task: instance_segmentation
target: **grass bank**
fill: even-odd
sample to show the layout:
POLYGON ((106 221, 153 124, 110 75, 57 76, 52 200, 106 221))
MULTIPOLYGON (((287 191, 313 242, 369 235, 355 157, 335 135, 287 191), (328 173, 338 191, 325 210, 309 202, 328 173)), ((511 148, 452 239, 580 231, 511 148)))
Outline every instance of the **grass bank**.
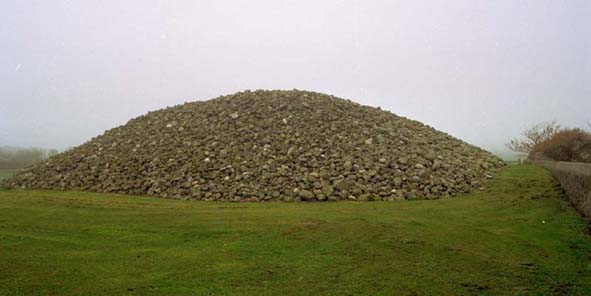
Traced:
POLYGON ((561 186, 565 191, 573 205, 584 215, 586 215, 591 223, 591 163, 560 162, 550 161, 537 161, 536 163, 548 169, 554 176, 561 186))
POLYGON ((491 295, 548 294, 588 295, 591 291, 591 238, 585 233, 586 223, 562 198, 560 190, 546 170, 533 166, 511 166, 492 181, 485 190, 462 197, 432 201, 349 203, 231 203, 159 200, 150 198, 71 192, 41 191, 0 191, 0 295, 203 295, 260 294, 305 295, 442 295, 487 294, 491 295))

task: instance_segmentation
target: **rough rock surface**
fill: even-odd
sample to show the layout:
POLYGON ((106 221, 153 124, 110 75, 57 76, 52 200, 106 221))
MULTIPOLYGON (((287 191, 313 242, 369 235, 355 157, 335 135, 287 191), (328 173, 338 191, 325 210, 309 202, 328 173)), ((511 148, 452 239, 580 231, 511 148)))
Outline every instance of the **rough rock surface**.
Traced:
POLYGON ((61 189, 132 194, 146 194, 168 198, 239 201, 298 200, 310 201, 359 200, 389 200, 445 197, 467 192, 479 186, 505 164, 501 160, 489 153, 416 121, 397 116, 389 112, 320 93, 295 91, 246 91, 206 101, 188 103, 152 112, 129 121, 126 125, 112 129, 80 146, 51 158, 47 162, 18 174, 3 185, 8 188, 61 189))

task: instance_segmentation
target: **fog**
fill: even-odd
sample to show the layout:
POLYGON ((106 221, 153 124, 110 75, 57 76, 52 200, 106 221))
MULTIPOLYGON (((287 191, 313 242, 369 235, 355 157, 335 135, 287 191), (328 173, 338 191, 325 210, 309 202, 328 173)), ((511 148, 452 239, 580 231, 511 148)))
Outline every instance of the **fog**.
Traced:
POLYGON ((246 89, 304 89, 328 93, 367 105, 378 106, 403 116, 418 120, 466 141, 498 153, 507 153, 504 144, 527 126, 540 121, 554 119, 568 126, 585 126, 591 115, 591 1, 513 1, 278 1, 5 1, 0 6, 0 145, 65 148, 79 144, 148 111, 189 101, 206 99, 246 89))

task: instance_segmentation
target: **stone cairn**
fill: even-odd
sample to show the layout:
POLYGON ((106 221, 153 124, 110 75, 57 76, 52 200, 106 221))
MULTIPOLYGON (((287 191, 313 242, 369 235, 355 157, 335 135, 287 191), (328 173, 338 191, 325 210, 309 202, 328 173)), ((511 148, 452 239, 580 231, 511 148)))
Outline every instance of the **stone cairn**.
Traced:
POLYGON ((366 106, 325 94, 303 91, 274 91, 259 90, 241 92, 206 101, 192 102, 152 112, 131 120, 127 124, 110 130, 78 147, 50 158, 45 162, 4 181, 3 187, 14 189, 55 189, 159 196, 164 198, 229 201, 305 201, 433 199, 466 193, 479 188, 503 166, 504 162, 490 153, 423 124, 377 108, 366 106))

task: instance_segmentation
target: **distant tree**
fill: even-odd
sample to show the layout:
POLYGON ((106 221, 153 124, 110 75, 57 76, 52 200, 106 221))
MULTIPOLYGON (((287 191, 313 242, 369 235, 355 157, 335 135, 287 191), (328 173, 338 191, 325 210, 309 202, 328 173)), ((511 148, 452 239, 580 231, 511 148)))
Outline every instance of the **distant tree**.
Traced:
POLYGON ((48 150, 39 148, 30 148, 8 147, 0 147, 0 170, 15 169, 22 169, 37 164, 58 153, 59 152, 55 149, 48 150))
POLYGON ((530 128, 526 130, 521 134, 523 138, 516 138, 511 140, 507 145, 508 148, 513 151, 518 153, 529 154, 533 151, 535 146, 551 138, 555 135, 562 130, 562 126, 555 121, 549 121, 537 124, 530 128))

